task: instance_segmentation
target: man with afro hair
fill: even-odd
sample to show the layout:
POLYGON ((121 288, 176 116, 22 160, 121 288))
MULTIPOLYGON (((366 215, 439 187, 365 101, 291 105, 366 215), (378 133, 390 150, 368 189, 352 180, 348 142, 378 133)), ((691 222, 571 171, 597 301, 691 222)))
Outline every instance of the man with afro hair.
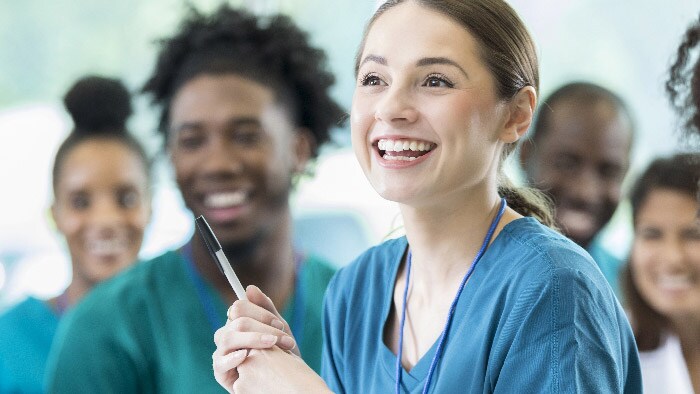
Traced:
MULTIPOLYGON (((191 10, 174 37, 162 40, 155 69, 143 88, 160 110, 160 131, 184 202, 194 215, 206 217, 243 285, 258 285, 282 313, 274 323, 280 330, 267 338, 283 348, 298 353, 314 368, 320 367, 322 298, 334 270, 326 263, 293 248, 289 196, 296 176, 303 173, 308 162, 316 157, 319 147, 329 140, 329 131, 343 119, 344 113, 328 92, 335 79, 326 69, 325 53, 310 46, 306 35, 286 16, 258 17, 224 5, 210 16, 191 10)), ((235 319, 236 308, 252 306, 242 302, 227 310, 237 298, 196 232, 185 246, 145 262, 98 289, 67 317, 53 349, 47 389, 54 393, 98 392, 151 393, 222 392, 212 373, 213 334, 230 318, 235 319)), ((253 322, 239 318, 242 327, 253 322)), ((249 298, 260 294, 249 288, 249 298)))

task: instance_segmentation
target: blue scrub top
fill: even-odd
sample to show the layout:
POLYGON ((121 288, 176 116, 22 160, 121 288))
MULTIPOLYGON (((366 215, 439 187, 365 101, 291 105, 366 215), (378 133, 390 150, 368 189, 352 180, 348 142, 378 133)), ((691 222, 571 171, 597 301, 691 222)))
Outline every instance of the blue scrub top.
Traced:
MULTIPOLYGON (((610 287, 592 259, 582 248, 531 218, 522 218, 507 224, 484 254, 459 299, 441 359, 434 374, 429 393, 574 393, 641 393, 641 374, 635 342, 628 322, 610 287)), ((369 250, 350 265, 340 270, 329 285, 324 308, 324 348, 322 376, 336 393, 394 393, 396 357, 383 342, 384 325, 391 310, 395 278, 408 245, 405 237, 386 242, 369 250)), ((421 393, 436 344, 411 369, 402 373, 402 391, 410 393, 421 393)))
POLYGON ((50 347, 58 325, 58 317, 46 302, 35 298, 29 297, 0 316, 0 393, 43 393, 43 383, 45 367, 50 347))

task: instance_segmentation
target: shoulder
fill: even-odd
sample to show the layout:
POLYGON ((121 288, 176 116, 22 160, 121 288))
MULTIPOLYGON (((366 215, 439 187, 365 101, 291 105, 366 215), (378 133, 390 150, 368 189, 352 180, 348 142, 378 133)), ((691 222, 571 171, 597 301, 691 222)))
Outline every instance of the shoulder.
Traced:
POLYGON ((589 254, 582 248, 559 233, 541 224, 533 218, 522 218, 509 223, 502 231, 491 246, 490 257, 485 264, 492 264, 488 274, 496 281, 514 294, 527 293, 530 297, 543 296, 547 293, 563 302, 567 300, 571 301, 584 294, 610 306, 616 303, 613 292, 603 275, 589 254))
POLYGON ((602 279, 598 269, 588 252, 561 234, 543 225, 533 218, 522 218, 509 223, 502 231, 498 238, 504 238, 498 248, 501 261, 507 257, 517 264, 522 264, 522 268, 541 272, 564 271, 573 271, 580 272, 598 279, 602 279))
POLYGON ((182 269, 179 264, 181 257, 176 251, 169 251, 152 259, 137 263, 133 266, 96 286, 66 315, 67 324, 83 319, 92 320, 98 315, 110 316, 119 311, 129 311, 150 297, 156 296, 160 287, 172 281, 174 276, 181 275, 182 269))
POLYGON ((4 337, 16 335, 20 331, 24 331, 31 327, 44 326, 48 324, 57 322, 57 318, 48 305, 43 301, 33 297, 29 297, 13 306, 0 315, 0 337, 4 337))
POLYGON ((308 275, 315 277, 322 278, 326 278, 326 282, 336 273, 337 269, 331 263, 324 259, 314 255, 308 255, 303 262, 304 266, 304 272, 308 275))

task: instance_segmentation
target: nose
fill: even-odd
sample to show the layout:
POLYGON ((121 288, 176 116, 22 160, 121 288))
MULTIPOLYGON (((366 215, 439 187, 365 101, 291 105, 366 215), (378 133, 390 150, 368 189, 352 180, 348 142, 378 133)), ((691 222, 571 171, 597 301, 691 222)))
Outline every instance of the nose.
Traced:
POLYGON ((234 147, 232 143, 224 138, 213 138, 210 142, 205 155, 201 158, 202 162, 200 167, 205 175, 213 175, 217 176, 228 175, 239 173, 242 169, 242 155, 246 153, 234 147))
POLYGON ((414 123, 418 118, 418 113, 413 101, 413 95, 410 89, 395 85, 386 89, 377 105, 375 113, 375 119, 387 123, 414 123))
POLYGON ((99 227, 101 231, 115 231, 116 227, 125 221, 125 214, 119 206, 117 201, 117 197, 109 195, 105 195, 97 199, 91 211, 90 217, 92 224, 99 227))
POLYGON ((571 177, 568 181, 572 196, 589 206, 596 206, 602 204, 604 189, 605 189, 604 182, 597 174, 595 170, 590 168, 582 168, 578 175, 571 177))
POLYGON ((678 270, 683 269, 684 259, 684 251, 682 241, 676 237, 666 237, 661 246, 660 255, 662 262, 669 268, 678 270))

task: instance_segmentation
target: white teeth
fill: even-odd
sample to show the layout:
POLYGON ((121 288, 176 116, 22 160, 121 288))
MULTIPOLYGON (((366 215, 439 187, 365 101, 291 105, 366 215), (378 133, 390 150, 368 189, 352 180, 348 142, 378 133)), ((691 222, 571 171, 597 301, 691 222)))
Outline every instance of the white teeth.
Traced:
POLYGON ((384 155, 383 158, 387 160, 400 161, 412 161, 416 159, 416 157, 400 156, 396 156, 384 155))
POLYGON ((398 140, 380 139, 378 142, 378 149, 388 152, 395 151, 397 152, 410 150, 413 151, 429 151, 433 148, 433 144, 428 142, 424 142, 413 140, 398 140))
POLYGON ((678 276, 662 276, 658 278, 658 285, 666 289, 673 290, 678 290, 687 288, 692 285, 692 281, 690 277, 686 275, 682 275, 678 276))
POLYGON ((246 193, 242 191, 238 191, 234 192, 216 193, 209 194, 205 197, 204 201, 204 205, 208 208, 226 208, 236 206, 241 204, 245 201, 246 197, 246 193))
POLYGON ((119 238, 114 239, 106 239, 94 240, 88 241, 87 245, 87 249, 89 253, 97 255, 112 255, 122 253, 123 250, 127 248, 128 243, 125 239, 119 238))

